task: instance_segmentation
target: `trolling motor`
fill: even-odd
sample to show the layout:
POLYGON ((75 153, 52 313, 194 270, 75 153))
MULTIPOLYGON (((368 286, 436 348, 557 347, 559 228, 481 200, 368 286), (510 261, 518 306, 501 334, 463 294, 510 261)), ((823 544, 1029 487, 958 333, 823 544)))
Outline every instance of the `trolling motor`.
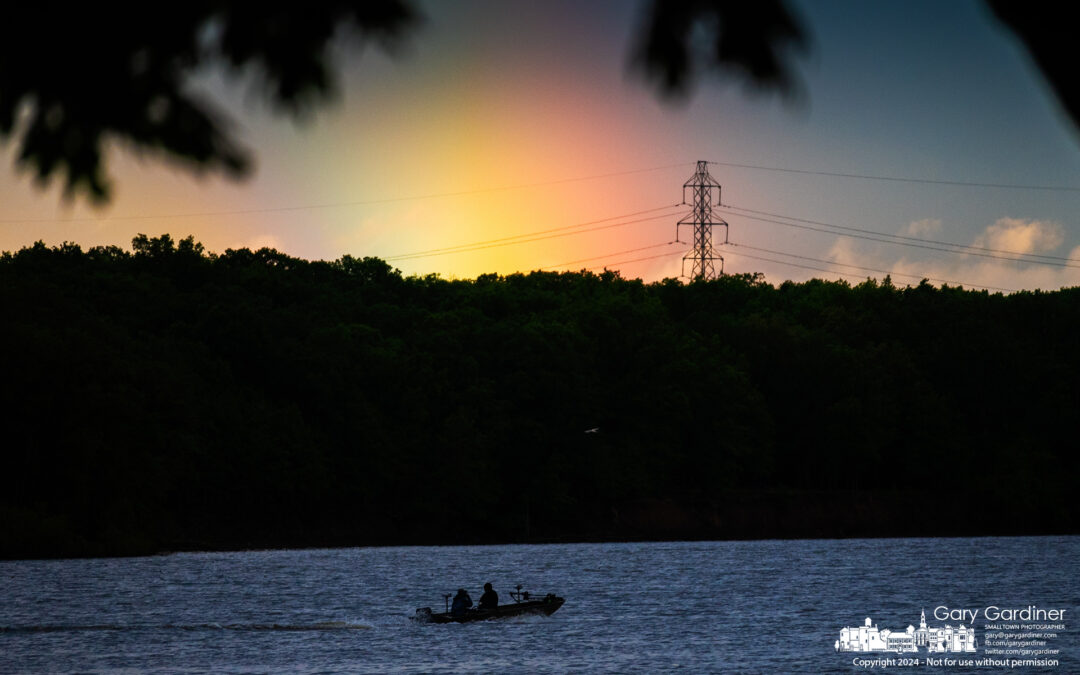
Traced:
POLYGON ((511 591, 510 595, 517 603, 525 602, 529 601, 530 595, 528 591, 522 591, 522 585, 518 584, 516 587, 516 591, 511 591))

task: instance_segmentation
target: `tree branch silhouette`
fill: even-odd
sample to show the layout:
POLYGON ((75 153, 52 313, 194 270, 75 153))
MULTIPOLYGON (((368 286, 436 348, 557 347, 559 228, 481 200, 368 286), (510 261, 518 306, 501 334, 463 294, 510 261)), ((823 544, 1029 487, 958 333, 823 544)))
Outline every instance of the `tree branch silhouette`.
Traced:
POLYGON ((1037 68, 1042 74, 1072 123, 1074 131, 1080 130, 1080 86, 1076 77, 1074 63, 1075 53, 1072 48, 1073 31, 1069 6, 1042 2, 1018 2, 1014 0, 986 0, 989 8, 1006 29, 1015 34, 1029 54, 1037 68))
POLYGON ((788 96, 796 96, 802 88, 790 62, 793 53, 806 52, 809 42, 808 35, 799 21, 782 0, 759 0, 751 3, 726 0, 653 0, 633 49, 631 64, 658 88, 660 95, 670 99, 682 99, 690 94, 704 70, 715 71, 722 76, 743 78, 749 86, 762 90, 774 90, 788 96))
POLYGON ((340 2, 314 0, 298 11, 242 3, 198 2, 102 9, 99 5, 66 6, 61 17, 52 6, 34 3, 9 11, 6 36, 0 44, 0 140, 19 137, 15 166, 34 172, 37 183, 45 185, 55 176, 63 176, 65 198, 81 193, 101 204, 110 198, 110 183, 103 166, 103 145, 110 140, 122 141, 137 150, 158 151, 198 172, 219 171, 233 178, 245 176, 251 169, 252 155, 235 141, 224 113, 186 88, 193 72, 207 65, 222 63, 237 69, 251 67, 260 74, 268 100, 297 117, 333 97, 336 90, 335 68, 328 60, 327 43, 343 27, 352 40, 374 40, 387 48, 408 35, 418 22, 418 15, 406 1, 340 2))
MULTIPOLYGON (((187 88, 193 72, 218 63, 236 70, 251 68, 260 75, 265 96, 281 112, 300 118, 335 96, 337 82, 335 65, 329 61, 327 45, 342 27, 358 42, 373 40, 388 49, 411 36, 421 17, 410 0, 381 0, 345 2, 314 0, 297 12, 237 2, 195 2, 168 6, 109 8, 82 5, 64 9, 62 17, 50 6, 32 2, 8 11, 6 38, 0 42, 0 140, 17 139, 16 167, 33 172, 39 186, 62 176, 65 199, 82 194, 97 204, 108 202, 112 188, 104 166, 103 147, 114 140, 137 151, 151 151, 179 161, 195 172, 215 171, 236 179, 249 174, 253 162, 251 153, 237 142, 223 113, 187 88)), ((646 6, 641 27, 631 49, 631 65, 668 100, 686 99, 706 72, 741 79, 753 89, 797 97, 803 89, 792 60, 810 47, 809 33, 785 0, 655 0, 646 6)), ((1080 125, 1080 88, 1072 75, 1065 19, 1037 4, 986 0, 991 11, 1023 44, 1061 102, 1075 129, 1080 125)))

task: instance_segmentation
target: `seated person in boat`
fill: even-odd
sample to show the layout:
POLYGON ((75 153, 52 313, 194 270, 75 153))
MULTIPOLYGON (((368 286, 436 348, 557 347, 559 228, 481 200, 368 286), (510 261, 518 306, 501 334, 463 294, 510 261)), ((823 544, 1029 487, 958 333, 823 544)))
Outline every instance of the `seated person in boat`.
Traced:
POLYGON ((489 582, 484 585, 484 592, 479 601, 478 609, 496 609, 498 605, 498 594, 493 589, 492 584, 489 582))
POLYGON ((460 616, 464 615, 467 609, 473 606, 471 598, 465 589, 461 588, 453 599, 451 609, 451 615, 456 616, 460 616))

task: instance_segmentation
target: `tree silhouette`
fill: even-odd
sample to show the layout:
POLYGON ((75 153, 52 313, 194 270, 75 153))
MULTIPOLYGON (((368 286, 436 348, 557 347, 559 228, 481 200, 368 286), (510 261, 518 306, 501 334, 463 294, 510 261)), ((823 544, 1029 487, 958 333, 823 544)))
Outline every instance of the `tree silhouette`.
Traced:
POLYGON ((617 274, 535 272, 461 280, 405 276, 378 258, 307 261, 268 248, 208 254, 193 237, 136 235, 129 253, 117 247, 33 246, 0 255, 0 305, 6 309, 0 352, 6 355, 1 391, 0 557, 139 553, 195 548, 631 538, 1076 533, 1080 519, 1074 485, 1080 462, 1074 440, 1080 376, 1080 289, 998 295, 955 288, 814 280, 773 286, 751 274, 688 284, 623 279, 617 274), (961 518, 897 519, 894 513, 924 501, 961 518), (970 511, 969 505, 1008 493, 1009 509, 970 511))

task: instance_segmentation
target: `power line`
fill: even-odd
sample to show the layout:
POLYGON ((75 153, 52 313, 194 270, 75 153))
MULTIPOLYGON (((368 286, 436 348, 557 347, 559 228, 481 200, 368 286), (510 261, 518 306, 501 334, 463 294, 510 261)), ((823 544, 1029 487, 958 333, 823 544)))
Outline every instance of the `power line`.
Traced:
MULTIPOLYGON (((761 256, 756 256, 739 252, 729 251, 730 254, 753 259, 775 263, 792 267, 820 271, 844 277, 860 278, 856 274, 841 272, 836 270, 789 262, 761 256)), ((996 290, 1013 293, 1018 292, 1014 289, 1010 289, 978 284, 965 284, 961 282, 954 282, 928 277, 899 273, 894 273, 884 270, 872 270, 880 273, 889 274, 894 274, 897 276, 904 276, 948 283, 953 283, 957 285, 996 290)), ((821 261, 827 264, 835 264, 828 261, 821 261)))
MULTIPOLYGON (((667 213, 623 222, 613 223, 570 232, 560 232, 556 234, 543 234, 545 233, 577 228, 596 223, 624 218, 629 216, 618 216, 519 235, 444 248, 386 257, 385 261, 402 260, 407 260, 460 253, 563 237, 570 236, 665 218, 673 217, 673 214, 667 213), (544 236, 533 236, 541 233, 544 236)), ((659 208, 670 209, 680 205, 673 205, 659 208)), ((647 211, 654 211, 660 209, 651 209, 647 211)))
POLYGON ((907 177, 883 176, 852 173, 843 173, 791 168, 713 161, 707 162, 720 166, 766 171, 848 178, 894 182, 988 188, 1023 190, 1060 191, 1065 192, 1080 192, 1080 187, 975 182, 907 177))
MULTIPOLYGON (((808 225, 737 213, 733 215, 756 221, 829 234, 835 236, 840 236, 931 250, 953 254, 970 255, 1014 262, 1019 262, 1069 268, 1080 268, 1080 264, 1068 264, 1072 262, 1080 263, 1080 259, 1062 258, 1063 262, 1032 260, 1022 257, 1008 257, 987 252, 982 252, 976 247, 972 247, 956 244, 944 244, 955 248, 943 248, 935 245, 917 243, 913 241, 899 241, 883 238, 894 235, 884 235, 880 233, 873 233, 875 236, 830 230, 808 225)), ((1012 255, 1021 256, 1029 255, 1011 251, 1012 255)), ((825 227, 841 227, 823 223, 819 223, 825 227)), ((865 230, 857 230, 861 232, 872 232, 865 230)), ((843 228, 853 230, 856 228, 843 228)))
POLYGON ((793 221, 818 225, 849 231, 858 232, 916 242, 942 245, 965 249, 998 253, 1057 261, 1080 263, 1080 259, 1042 254, 1027 253, 1016 251, 971 245, 967 245, 904 235, 884 233, 858 228, 833 224, 790 216, 723 204, 722 208, 732 209, 739 211, 780 218, 793 221))
POLYGON ((842 277, 848 277, 859 278, 858 275, 841 272, 831 269, 794 263, 767 257, 759 256, 733 251, 729 251, 729 254, 745 258, 771 262, 792 267, 825 272, 838 275, 842 277))
POLYGON ((681 253, 681 250, 662 254, 638 258, 630 260, 608 263, 602 266, 597 266, 586 268, 591 271, 598 269, 606 269, 610 267, 656 259, 669 257, 681 253))
POLYGON ((681 242, 673 241, 632 249, 625 250, 571 261, 541 268, 543 270, 551 269, 600 259, 610 258, 651 249, 672 245, 681 242))
MULTIPOLYGON (((1005 288, 932 277, 927 276, 893 271, 827 260, 801 255, 740 244, 731 243, 730 245, 766 253, 838 266, 891 275, 920 279, 925 279, 942 283, 966 286, 972 286, 994 290, 998 290, 1015 293, 1014 289, 1005 288)), ((783 261, 771 260, 783 264, 792 264, 783 261)), ((839 273, 833 270, 821 270, 836 273, 839 273)), ((746 254, 740 254, 746 257, 753 257, 746 254)))
POLYGON ((465 244, 432 249, 390 257, 386 260, 432 254, 440 252, 505 241, 577 228, 612 220, 617 220, 662 210, 667 210, 679 206, 679 204, 673 204, 606 218, 569 225, 500 238, 465 244))
POLYGON ((100 218, 88 217, 64 219, 56 218, 46 218, 0 219, 0 224, 67 223, 78 222, 96 222, 122 220, 142 220, 203 217, 282 212, 381 204, 408 201, 421 200, 540 187, 643 173, 688 166, 687 162, 645 168, 536 182, 465 190, 377 199, 252 209, 247 209, 141 215, 111 216, 100 218))

